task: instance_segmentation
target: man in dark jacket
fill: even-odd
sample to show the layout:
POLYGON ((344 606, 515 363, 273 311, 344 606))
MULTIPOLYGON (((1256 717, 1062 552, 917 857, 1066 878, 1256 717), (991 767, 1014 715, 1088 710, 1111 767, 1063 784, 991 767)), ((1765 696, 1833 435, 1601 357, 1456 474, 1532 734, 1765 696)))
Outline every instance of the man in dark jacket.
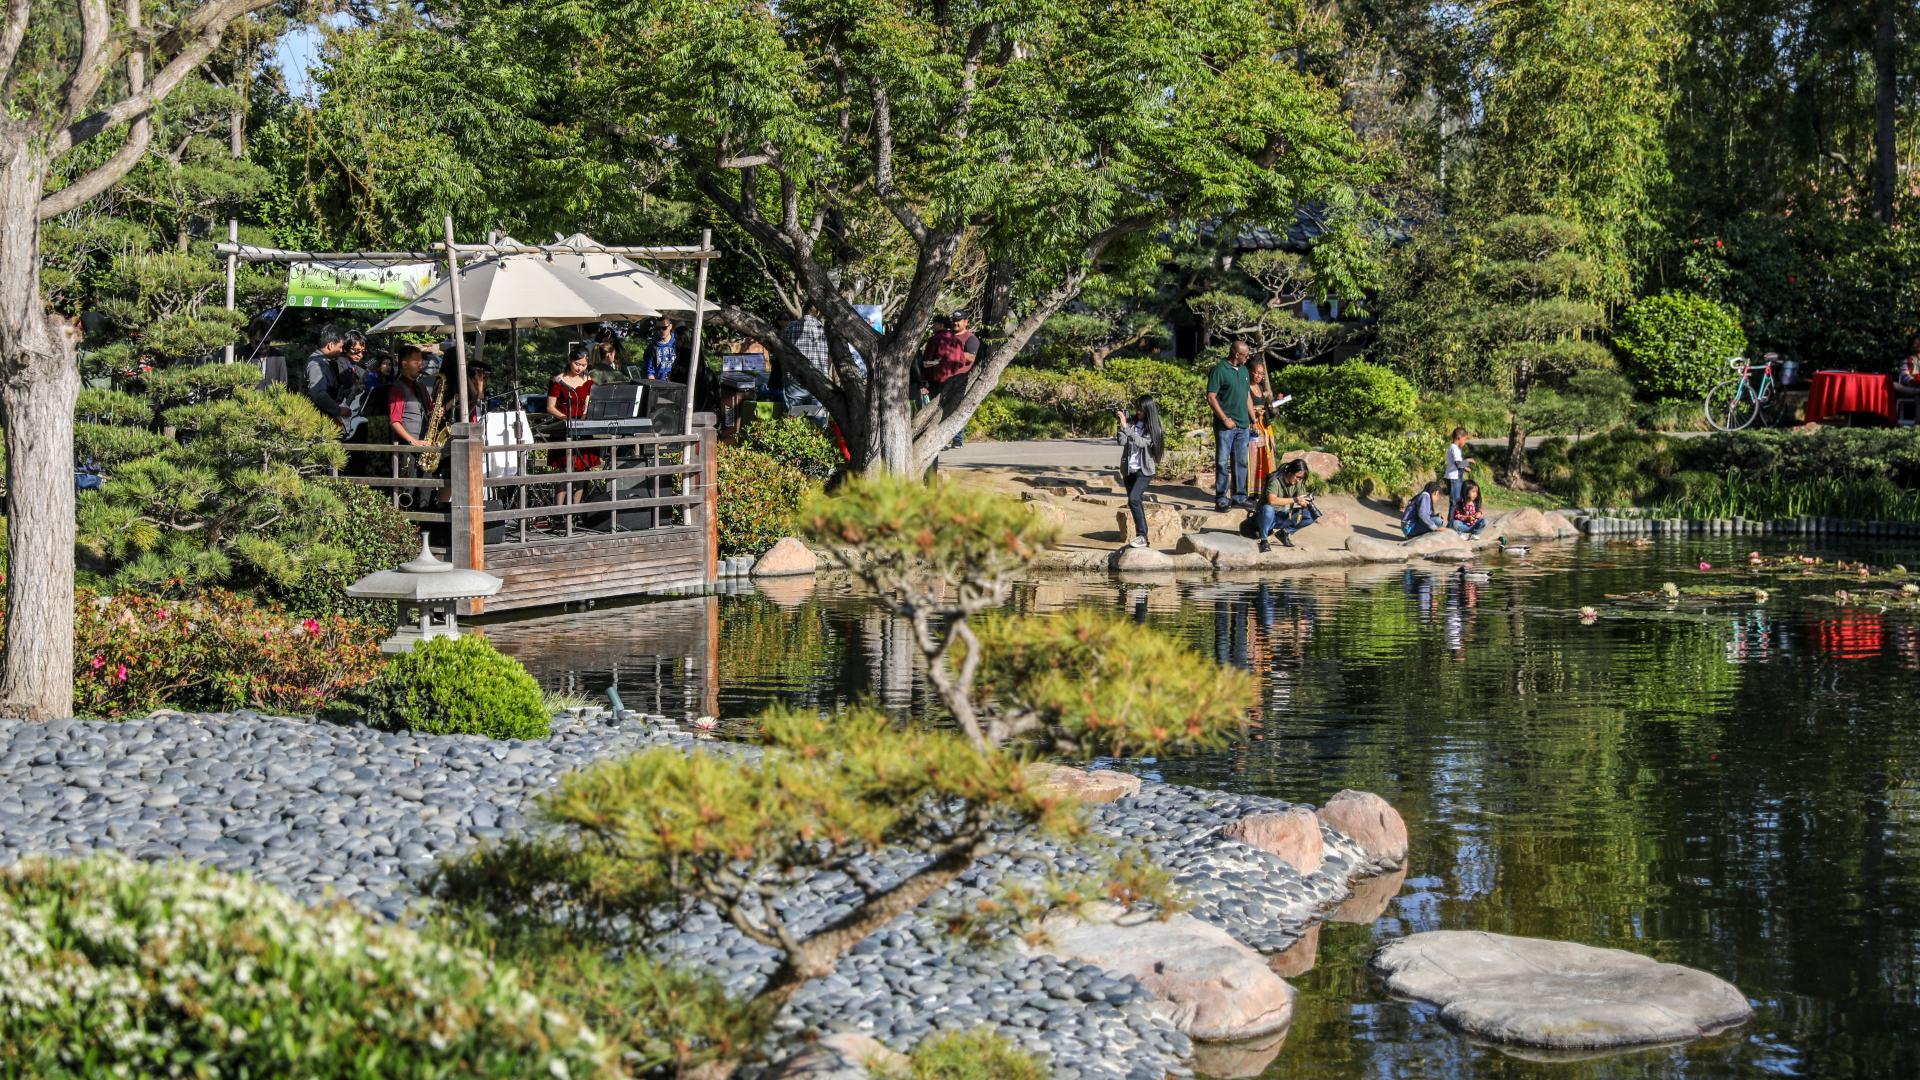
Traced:
POLYGON ((365 376, 346 355, 346 335, 338 326, 328 325, 321 330, 318 349, 307 357, 305 372, 305 393, 318 410, 342 428, 343 438, 353 438, 363 419, 358 412, 364 398, 365 376))

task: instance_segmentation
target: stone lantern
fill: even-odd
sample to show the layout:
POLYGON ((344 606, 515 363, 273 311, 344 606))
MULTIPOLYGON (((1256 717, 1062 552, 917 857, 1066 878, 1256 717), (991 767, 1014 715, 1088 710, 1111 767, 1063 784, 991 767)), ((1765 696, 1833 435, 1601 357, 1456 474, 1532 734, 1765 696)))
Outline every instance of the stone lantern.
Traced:
POLYGON ((347 587, 347 596, 356 599, 396 601, 402 606, 401 620, 394 635, 381 644, 383 653, 407 653, 422 641, 440 637, 458 637, 456 607, 459 600, 493 596, 504 586, 499 578, 479 570, 461 569, 435 557, 429 550, 424 532, 419 556, 394 570, 374 572, 347 587))

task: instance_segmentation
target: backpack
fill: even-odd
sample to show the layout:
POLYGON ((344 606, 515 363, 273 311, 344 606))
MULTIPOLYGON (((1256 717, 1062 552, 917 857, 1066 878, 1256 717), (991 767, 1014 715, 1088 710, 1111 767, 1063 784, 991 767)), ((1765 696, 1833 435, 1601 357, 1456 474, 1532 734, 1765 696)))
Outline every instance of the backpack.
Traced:
POLYGON ((1248 513, 1240 523, 1238 528, 1241 535, 1248 539, 1259 539, 1256 523, 1256 511, 1248 513))

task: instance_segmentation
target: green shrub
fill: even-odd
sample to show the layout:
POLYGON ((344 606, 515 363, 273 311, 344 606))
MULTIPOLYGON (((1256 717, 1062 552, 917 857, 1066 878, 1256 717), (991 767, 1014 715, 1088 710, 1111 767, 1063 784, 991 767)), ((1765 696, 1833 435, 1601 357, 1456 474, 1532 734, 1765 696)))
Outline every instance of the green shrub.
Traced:
POLYGON ((1552 438, 1529 453, 1529 464, 1536 480, 1549 491, 1578 507, 1619 507, 1641 505, 1651 499, 1678 464, 1676 441, 1663 435, 1620 429, 1574 443, 1552 438))
POLYGON ((811 420, 796 416, 758 420, 743 426, 738 444, 740 448, 764 453, 816 480, 828 480, 844 463, 844 459, 826 432, 811 420))
POLYGON ((819 487, 799 470, 758 451, 721 446, 717 461, 717 508, 720 555, 759 555, 793 532, 795 516, 802 502, 819 487))
POLYGON ((1186 431, 1208 427, 1204 398, 1205 376, 1187 367, 1147 358, 1114 359, 1101 369, 1082 368, 1064 372, 1024 367, 1009 368, 969 425, 969 436, 997 439, 1021 438, 1098 437, 1113 433, 1115 410, 1129 408, 1142 393, 1155 396, 1170 441, 1177 441, 1186 431))
POLYGON ((347 599, 344 588, 365 574, 392 569, 415 556, 421 542, 417 527, 395 510, 388 495, 371 488, 334 479, 310 481, 340 500, 341 511, 301 525, 309 545, 338 549, 346 554, 345 563, 329 573, 309 573, 278 587, 262 585, 267 595, 297 615, 348 615, 380 625, 390 625, 396 617, 396 606, 390 602, 347 599))
POLYGON ((1148 358, 1123 358, 1110 360, 1102 370, 1105 378, 1121 385, 1124 407, 1129 407, 1140 394, 1151 394, 1155 397, 1162 416, 1163 425, 1170 434, 1181 434, 1189 430, 1210 428, 1210 410, 1205 401, 1206 374, 1186 366, 1148 358))
POLYGON ((1671 292, 1641 299, 1626 309, 1614 327, 1614 343, 1640 389, 1653 398, 1682 398, 1703 395, 1712 384, 1728 376, 1727 360, 1746 351, 1746 340, 1737 311, 1701 296, 1682 292, 1671 292))
POLYGON ((1273 380, 1275 394, 1291 394, 1295 399, 1279 411, 1287 423, 1317 438, 1363 434, 1385 436, 1406 430, 1414 422, 1419 401, 1412 384, 1387 368, 1355 359, 1330 368, 1294 364, 1281 370, 1273 380))
POLYGON ((57 1077, 132 1076, 230 1076, 587 1077, 623 1075, 616 1050, 568 1011, 529 992, 511 971, 497 968, 476 952, 425 940, 403 926, 373 923, 346 906, 310 910, 272 888, 185 863, 147 865, 114 855, 79 860, 32 859, 0 872, 0 1075, 57 1077))
POLYGON ((903 1068, 881 1071, 881 1080, 1046 1080, 1052 1074, 1043 1062, 1017 1049, 995 1032, 984 1028, 966 1032, 948 1032, 928 1037, 914 1048, 903 1068))
POLYGON ((1055 408, 1002 391, 996 391, 984 399, 969 420, 965 436, 972 441, 1010 441, 1069 437, 1076 434, 1072 424, 1055 408))
POLYGON ((545 738, 550 732, 551 717, 544 708, 541 688, 519 661, 498 652, 484 636, 469 634, 456 638, 438 638, 422 642, 410 652, 395 658, 358 696, 362 711, 372 725, 393 730, 410 730, 436 734, 472 734, 504 739, 545 738))
POLYGON ((1389 436, 1362 433, 1326 438, 1323 449, 1339 457, 1342 469, 1329 482, 1334 489, 1359 494, 1398 496, 1409 494, 1435 475, 1444 455, 1446 440, 1435 431, 1408 431, 1389 436))

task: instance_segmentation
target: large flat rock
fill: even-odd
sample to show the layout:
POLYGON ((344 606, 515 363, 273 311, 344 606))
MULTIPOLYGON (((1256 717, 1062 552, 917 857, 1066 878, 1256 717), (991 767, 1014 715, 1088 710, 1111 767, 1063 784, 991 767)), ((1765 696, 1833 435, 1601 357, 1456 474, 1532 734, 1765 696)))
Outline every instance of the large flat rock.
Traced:
POLYGON ((1183 913, 1164 920, 1138 915, 1121 915, 1116 905, 1095 904, 1079 916, 1056 914, 1043 923, 1044 941, 1037 947, 1064 960, 1082 962, 1135 977, 1158 999, 1157 1010, 1185 1034, 1200 1040, 1244 1040, 1285 1030, 1291 1019, 1294 990, 1269 968, 1264 958, 1222 930, 1183 913))
POLYGON ((1739 989, 1711 974, 1615 949, 1473 931, 1433 931, 1387 943, 1373 955, 1372 965, 1393 993, 1439 1005, 1443 1021, 1471 1035, 1495 1042, 1559 1050, 1613 1049, 1690 1040, 1748 1020, 1753 1012, 1739 989))

